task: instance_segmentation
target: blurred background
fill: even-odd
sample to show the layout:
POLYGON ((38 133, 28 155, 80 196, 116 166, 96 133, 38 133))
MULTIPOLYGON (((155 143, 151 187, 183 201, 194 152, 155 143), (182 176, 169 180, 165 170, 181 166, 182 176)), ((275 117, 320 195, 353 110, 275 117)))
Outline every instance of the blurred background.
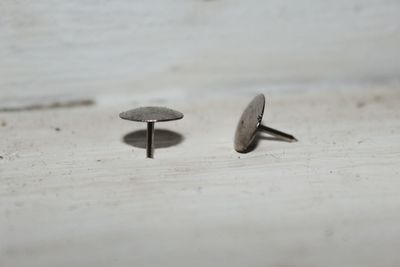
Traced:
POLYGON ((120 0, 116 1, 100 0, 39 1, 1 0, 0 5, 0 86, 2 104, 40 97, 125 92, 182 88, 189 89, 253 87, 266 84, 287 86, 314 83, 373 83, 397 80, 400 76, 400 2, 396 0, 312 0, 294 1, 266 0, 165 0, 143 1, 120 0))

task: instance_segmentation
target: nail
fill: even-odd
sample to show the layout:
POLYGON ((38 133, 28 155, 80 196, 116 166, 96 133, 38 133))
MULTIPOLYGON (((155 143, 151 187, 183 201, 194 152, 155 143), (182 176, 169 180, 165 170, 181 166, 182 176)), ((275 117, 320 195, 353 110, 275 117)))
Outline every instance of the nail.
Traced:
POLYGON ((154 156, 154 127, 155 123, 153 122, 148 122, 147 125, 147 139, 146 154, 147 158, 153 158, 154 156))
POLYGON ((250 146, 253 142, 255 138, 258 131, 263 131, 281 140, 289 142, 296 142, 297 140, 294 136, 263 125, 261 124, 265 107, 265 97, 263 94, 259 94, 250 102, 244 111, 240 119, 235 133, 234 146, 235 150, 242 153, 247 152, 250 146))
POLYGON ((155 130, 154 130, 156 122, 163 122, 177 120, 181 119, 185 116, 182 113, 168 108, 160 107, 142 107, 130 110, 120 113, 119 115, 121 119, 140 122, 147 122, 147 133, 146 154, 147 158, 154 158, 154 136, 155 130))

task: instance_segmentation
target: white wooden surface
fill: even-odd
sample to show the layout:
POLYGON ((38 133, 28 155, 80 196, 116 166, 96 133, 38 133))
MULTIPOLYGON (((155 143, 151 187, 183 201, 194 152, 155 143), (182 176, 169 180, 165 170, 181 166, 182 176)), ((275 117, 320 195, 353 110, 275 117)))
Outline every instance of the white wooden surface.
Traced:
POLYGON ((0 266, 332 266, 400 266, 400 97, 399 18, 400 6, 398 1, 273 1, 104 1, 20 1, 2 0, 0 7, 0 266), (159 138, 168 147, 157 149, 155 160, 147 160, 143 149, 124 142, 124 137, 145 127, 118 119, 118 112, 137 106, 149 104, 167 106, 185 113, 183 121, 161 124, 157 128, 173 131, 159 138), (238 117, 246 104, 256 93, 265 93, 268 99, 265 124, 293 133, 300 141, 293 144, 261 139, 257 148, 249 154, 238 154, 233 149, 232 140, 238 117))
MULTIPOLYGON (((400 93, 398 85, 394 88, 370 88, 366 90, 330 90, 308 89, 283 92, 264 90, 270 99, 265 119, 269 124, 292 133, 301 141, 293 144, 263 140, 253 153, 241 155, 232 150, 233 131, 240 111, 255 92, 247 90, 233 94, 227 90, 217 95, 208 90, 200 95, 181 90, 174 99, 159 91, 160 103, 181 110, 187 116, 181 121, 158 125, 184 135, 184 141, 176 146, 156 150, 156 160, 144 159, 145 151, 122 142, 123 136, 144 126, 120 120, 117 116, 119 111, 130 107, 129 103, 123 104, 29 112, 3 113, 0 118, 8 124, 2 128, 0 171, 1 185, 1 266, 296 266, 397 266, 399 262, 400 236, 400 113, 398 107, 400 93)), ((147 96, 134 93, 126 98, 145 104, 147 96)))
POLYGON ((144 90, 179 88, 215 88, 250 87, 271 83, 301 83, 317 81, 328 82, 348 82, 361 81, 376 82, 399 78, 400 72, 400 2, 396 0, 310 0, 297 1, 267 0, 213 0, 164 0, 148 1, 120 0, 116 1, 100 0, 60 0, 56 2, 48 0, 22 1, 1 0, 0 5, 0 87, 3 94, 20 98, 56 95, 94 94, 98 92, 144 90))

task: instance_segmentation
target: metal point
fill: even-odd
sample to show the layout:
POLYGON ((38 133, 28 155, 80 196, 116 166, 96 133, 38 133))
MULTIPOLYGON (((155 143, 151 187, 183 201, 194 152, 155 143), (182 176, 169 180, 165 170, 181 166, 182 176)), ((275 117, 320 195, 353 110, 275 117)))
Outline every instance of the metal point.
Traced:
POLYGON ((260 124, 258 128, 263 131, 267 133, 272 136, 276 137, 282 140, 289 142, 296 142, 298 141, 294 136, 280 131, 260 124))
POLYGON ((146 152, 147 158, 153 158, 154 156, 154 122, 148 122, 147 125, 147 141, 146 152))
POLYGON ((162 107, 142 107, 123 112, 119 114, 120 118, 122 119, 140 122, 147 122, 147 133, 146 154, 147 158, 154 158, 154 136, 155 130, 154 130, 156 122, 162 122, 182 119, 184 115, 177 111, 170 109, 162 107))
POLYGON ((263 94, 259 94, 250 102, 244 111, 240 119, 236 129, 234 143, 234 147, 237 152, 246 153, 256 137, 257 131, 262 131, 281 140, 288 142, 296 142, 297 140, 294 136, 263 125, 261 123, 263 117, 265 106, 265 97, 263 94))

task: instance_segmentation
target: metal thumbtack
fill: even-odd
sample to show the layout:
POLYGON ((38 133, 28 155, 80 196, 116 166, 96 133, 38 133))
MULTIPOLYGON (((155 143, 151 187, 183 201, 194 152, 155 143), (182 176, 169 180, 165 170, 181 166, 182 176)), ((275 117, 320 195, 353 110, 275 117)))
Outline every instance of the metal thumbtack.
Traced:
POLYGON ((141 122, 147 122, 147 143, 146 152, 147 158, 154 158, 154 124, 157 122, 161 122, 177 120, 182 119, 184 115, 180 112, 170 109, 162 107, 142 107, 133 109, 119 114, 120 118, 127 120, 141 122))
POLYGON ((255 137, 257 132, 261 130, 275 137, 288 142, 295 142, 298 140, 293 136, 274 129, 268 127, 261 124, 263 116, 265 105, 265 97, 263 94, 259 94, 251 101, 244 111, 238 123, 235 135, 234 143, 234 147, 237 152, 243 153, 247 152, 255 137))

